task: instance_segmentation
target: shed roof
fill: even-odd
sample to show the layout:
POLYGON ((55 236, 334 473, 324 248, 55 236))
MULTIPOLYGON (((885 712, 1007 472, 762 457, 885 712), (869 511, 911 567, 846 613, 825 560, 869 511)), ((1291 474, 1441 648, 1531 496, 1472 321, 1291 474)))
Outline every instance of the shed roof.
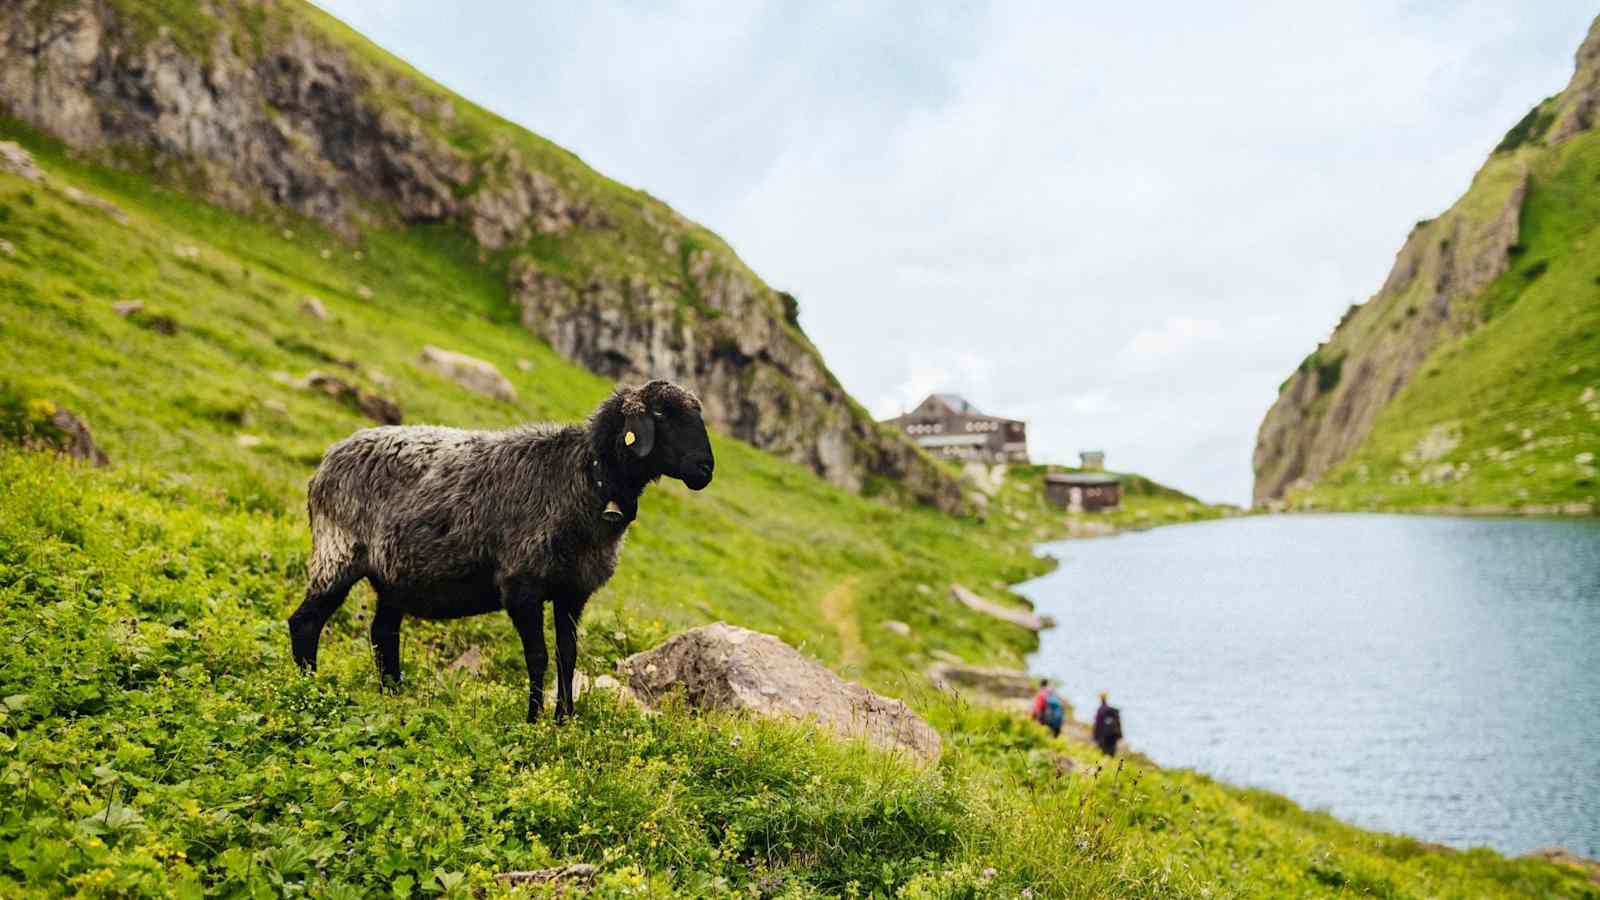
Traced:
POLYGON ((1096 472, 1092 473, 1086 472, 1082 473, 1052 473, 1045 476, 1046 482, 1081 486, 1094 485, 1115 484, 1120 483, 1120 477, 1116 475, 1096 472))

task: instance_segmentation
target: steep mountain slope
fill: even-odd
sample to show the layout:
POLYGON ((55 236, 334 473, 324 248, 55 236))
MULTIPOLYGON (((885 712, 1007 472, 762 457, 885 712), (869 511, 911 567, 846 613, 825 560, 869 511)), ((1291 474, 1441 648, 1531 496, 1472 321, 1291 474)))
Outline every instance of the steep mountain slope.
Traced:
POLYGON ((446 224, 472 237, 483 265, 500 279, 505 304, 519 311, 522 323, 567 358, 613 379, 675 378, 698 388, 711 422, 722 431, 810 468, 851 491, 888 491, 953 511, 963 502, 955 479, 898 435, 880 429, 842 389, 798 326, 794 298, 766 287, 718 238, 647 195, 604 179, 571 154, 449 93, 301 0, 137 2, 133 0, 27 0, 0 11, 0 108, 81 150, 163 178, 229 206, 314 219, 354 244, 365 230, 404 224, 446 224))
MULTIPOLYGON (((355 248, 315 223, 285 228, 207 205, 137 174, 102 167, 16 122, 0 119, 0 140, 21 140, 39 165, 0 164, 0 436, 29 427, 55 403, 87 417, 113 464, 101 470, 0 444, 0 896, 505 896, 494 873, 584 862, 598 868, 593 897, 1056 896, 1596 896, 1579 870, 1359 830, 1275 796, 1124 758, 1111 768, 1088 746, 1053 740, 1030 722, 928 690, 919 670, 949 653, 980 664, 1018 665, 1032 634, 994 623, 942 595, 957 580, 1003 602, 1002 583, 1044 570, 1028 544, 1061 523, 1034 483, 1013 477, 989 503, 987 523, 855 497, 799 466, 716 434, 717 481, 698 495, 669 482, 649 490, 616 579, 589 606, 578 665, 593 675, 683 626, 721 618, 775 633, 844 673, 909 701, 944 734, 944 755, 932 768, 832 740, 805 726, 669 707, 649 717, 598 692, 580 699, 576 722, 524 724, 524 669, 516 635, 505 616, 406 625, 401 643, 409 681, 396 695, 379 690, 366 640, 372 593, 362 586, 329 625, 317 678, 300 677, 289 660, 284 620, 303 590, 308 545, 303 484, 325 444, 369 422, 361 410, 304 383, 313 369, 397 401, 405 418, 480 427, 582 415, 609 386, 528 336, 503 304, 504 285, 459 230, 443 225, 369 229, 355 248), (418 363, 427 342, 496 362, 519 393, 515 403, 481 397, 418 363), (482 673, 450 671, 448 663, 473 644, 482 648, 482 673), (112 304, 134 298, 145 306, 122 316, 112 304), (316 296, 327 319, 301 310, 316 296)), ((1142 482, 1130 508, 1148 499, 1195 512, 1188 500, 1142 482)))
POLYGON ((1578 511, 1597 494, 1592 452, 1600 449, 1600 404, 1592 403, 1600 378, 1600 206, 1594 180, 1600 176, 1600 137, 1594 130, 1600 98, 1600 25, 1598 19, 1578 53, 1576 72, 1565 91, 1541 103, 1509 132, 1459 201, 1443 214, 1414 227, 1381 290, 1367 303, 1350 309, 1333 334, 1291 374, 1261 425, 1254 459, 1257 504, 1294 494, 1297 501, 1348 507, 1489 506, 1578 511))

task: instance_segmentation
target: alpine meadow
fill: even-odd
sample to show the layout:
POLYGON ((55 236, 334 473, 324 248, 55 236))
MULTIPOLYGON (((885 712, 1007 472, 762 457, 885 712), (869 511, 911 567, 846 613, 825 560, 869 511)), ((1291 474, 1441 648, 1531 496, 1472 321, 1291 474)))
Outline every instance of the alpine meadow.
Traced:
MULTIPOLYGON (((1033 545, 1085 531, 1087 518, 1052 506, 1040 483, 1049 466, 1016 466, 985 491, 871 416, 841 387, 797 321, 798 298, 768 286, 716 235, 550 143, 453 94, 302 0, 20 0, 0 14, 0 896, 230 896, 950 897, 1166 896, 1600 897, 1600 887, 1583 868, 1361 829, 1283 798, 1126 754, 1107 759, 1074 728, 1054 739, 1019 710, 929 681, 935 664, 1017 670, 1038 636, 951 599, 957 585, 1015 613, 1028 610, 1011 586, 1052 569, 1033 545), (304 598, 312 543, 305 486, 330 444, 383 421, 487 429, 583 420, 614 388, 666 376, 699 390, 716 458, 716 481, 700 493, 665 478, 643 494, 615 576, 590 602, 578 635, 583 691, 572 720, 527 722, 527 672, 517 632, 504 614, 405 625, 405 683, 389 692, 374 670, 369 633, 375 593, 362 583, 324 630, 315 674, 296 670, 284 621, 304 598), (906 703, 943 741, 931 763, 802 720, 699 707, 680 691, 651 706, 593 684, 629 657, 713 621, 769 633, 847 680, 906 703), (583 866, 583 884, 500 876, 583 866)), ((1542 117, 1488 166, 1473 192, 1527 183, 1512 261, 1477 293, 1474 324, 1437 347, 1349 455, 1288 496, 1321 506, 1408 506, 1580 502, 1594 490, 1568 456, 1592 424, 1598 278, 1593 266, 1600 142, 1590 133, 1551 148, 1542 117), (1447 486, 1412 475, 1406 455, 1437 431, 1450 448, 1427 458, 1471 467, 1447 486), (1495 406, 1476 401, 1479 384, 1518 373, 1495 406), (1565 329, 1537 367, 1530 348, 1552 342, 1531 323, 1555 320, 1565 329), (1557 472, 1548 490, 1522 470, 1557 472)), ((1102 532, 1214 519, 1237 513, 1129 474, 1120 511, 1093 520, 1102 532)), ((1356 329, 1404 333, 1410 313, 1364 306, 1319 354, 1340 355, 1356 329)), ((1315 394, 1315 362, 1285 388, 1315 394)), ((1448 238, 1421 225, 1430 254, 1448 238)))

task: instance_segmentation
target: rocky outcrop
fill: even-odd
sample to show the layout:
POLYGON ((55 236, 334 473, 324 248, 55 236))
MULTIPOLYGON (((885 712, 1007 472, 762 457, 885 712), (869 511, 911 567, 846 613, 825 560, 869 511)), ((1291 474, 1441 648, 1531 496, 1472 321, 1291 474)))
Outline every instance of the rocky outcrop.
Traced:
POLYGON ((1513 129, 1475 177, 1467 193, 1439 218, 1421 222, 1412 230, 1381 289, 1366 303, 1351 308, 1328 341, 1318 347, 1286 380, 1261 425, 1254 454, 1254 502, 1260 506, 1276 501, 1295 488, 1313 483, 1356 450, 1369 435, 1380 412, 1413 378, 1435 350, 1481 323, 1485 310, 1479 299, 1489 285, 1507 271, 1517 250, 1523 203, 1528 189, 1529 156, 1592 127, 1600 83, 1600 23, 1598 19, 1578 55, 1577 71, 1564 93, 1541 104, 1513 129))
POLYGON ((19 0, 0 11, 0 108, 84 151, 132 148, 116 157, 149 159, 165 177, 236 209, 275 207, 313 218, 353 239, 367 224, 448 223, 471 235, 490 265, 513 259, 508 288, 526 326, 570 359, 615 379, 672 378, 697 388, 712 426, 806 466, 848 490, 874 489, 953 511, 964 507, 955 478, 897 434, 881 430, 841 389, 795 323, 792 308, 741 264, 728 248, 657 201, 600 177, 566 152, 478 110, 347 35, 331 38, 321 20, 293 2, 214 4, 188 0, 195 27, 173 32, 168 7, 79 0, 19 0))
POLYGON ((456 110, 450 98, 399 73, 363 63, 301 21, 289 6, 269 10, 268 39, 258 48, 226 8, 206 11, 216 29, 205 48, 185 48, 156 21, 129 21, 129 11, 89 0, 64 3, 35 1, 12 4, 0 20, 0 98, 9 112, 80 148, 127 145, 187 164, 212 199, 243 209, 265 200, 348 233, 375 213, 408 222, 460 221, 494 248, 521 234, 570 226, 584 219, 585 209, 548 181, 495 157, 477 160, 439 135, 452 124, 456 110), (141 32, 153 26, 160 29, 153 39, 141 32))
POLYGON ((737 266, 705 249, 687 252, 679 281, 665 283, 640 275, 619 279, 592 278, 577 283, 525 259, 513 274, 513 295, 525 326, 567 358, 615 380, 636 380, 661 377, 696 386, 708 422, 726 433, 808 467, 844 488, 860 491, 871 474, 888 477, 915 500, 953 512, 963 506, 958 481, 897 436, 884 433, 848 398, 804 336, 784 319, 778 295, 737 266))
POLYGON ((1600 18, 1597 17, 1576 56, 1576 72, 1568 87, 1559 95, 1553 122, 1548 137, 1549 142, 1559 143, 1582 131, 1590 130, 1600 116, 1600 18))
POLYGON ((656 648, 628 657, 617 666, 624 681, 643 702, 652 706, 676 691, 693 707, 746 710, 759 715, 811 721, 846 738, 860 738, 881 749, 906 753, 928 764, 937 760, 943 746, 938 733, 904 704, 844 680, 771 635, 717 622, 679 634, 656 648))

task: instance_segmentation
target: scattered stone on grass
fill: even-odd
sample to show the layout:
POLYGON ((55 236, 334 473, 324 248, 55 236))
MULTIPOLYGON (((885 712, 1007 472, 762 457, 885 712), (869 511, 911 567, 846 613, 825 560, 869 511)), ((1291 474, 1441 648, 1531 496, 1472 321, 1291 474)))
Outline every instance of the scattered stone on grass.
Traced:
POLYGON ((320 321, 326 321, 329 317, 326 307, 316 296, 309 296, 304 297, 299 307, 300 312, 320 321))
POLYGON ((83 418, 49 400, 36 399, 29 402, 26 415, 27 419, 23 433, 12 436, 25 447, 37 450, 47 450, 100 467, 109 465, 109 458, 94 440, 90 427, 83 418))
POLYGON ((1003 606, 988 600, 960 585, 952 585, 951 596, 963 605, 976 612, 1035 632, 1054 626, 1055 622, 1047 616, 1041 616, 1029 611, 1003 606))
POLYGON ((1035 692, 1036 679, 1024 671, 1000 668, 972 666, 959 663, 937 662, 928 668, 928 677, 940 689, 982 694, 989 698, 1009 703, 1013 701, 1030 702, 1035 692))
POLYGON ((906 622, 895 620, 884 620, 881 624, 882 628, 902 637, 910 638, 912 632, 911 627, 906 622))
POLYGON ((142 313, 132 315, 129 320, 147 329, 166 336, 175 336, 179 330, 178 322, 171 316, 164 314, 154 314, 146 315, 142 313))
POLYGON ((340 402, 383 424, 397 425, 402 423, 402 413, 398 405, 392 400, 363 390, 336 376, 321 372, 313 372, 307 375, 302 385, 305 389, 316 391, 340 402))
POLYGON ((465 670, 474 675, 481 674, 484 662, 481 647, 477 645, 471 645, 446 667, 447 671, 465 670))
POLYGON ((93 208, 103 213, 119 224, 127 225, 129 221, 127 216, 118 206, 111 202, 70 185, 61 186, 62 195, 74 203, 93 208))
POLYGON ((11 173, 33 182, 42 182, 45 178, 44 172, 39 168, 30 153, 15 142, 0 141, 0 169, 11 173))
POLYGON ((123 317, 127 317, 135 313, 141 312, 146 305, 141 300, 126 300, 113 303, 111 308, 117 314, 123 317))
POLYGON ((503 402, 514 402, 518 399, 515 389, 493 364, 473 357, 429 345, 422 348, 421 361, 424 366, 455 381, 467 389, 484 396, 503 402))

